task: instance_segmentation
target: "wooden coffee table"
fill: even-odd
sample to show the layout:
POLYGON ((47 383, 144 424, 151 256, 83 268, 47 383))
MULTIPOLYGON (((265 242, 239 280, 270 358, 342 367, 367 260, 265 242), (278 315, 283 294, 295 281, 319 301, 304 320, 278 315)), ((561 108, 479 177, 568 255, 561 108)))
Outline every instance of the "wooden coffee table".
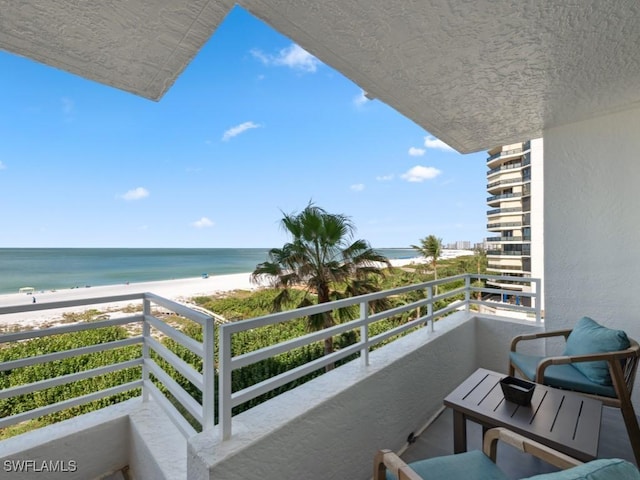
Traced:
POLYGON ((507 375, 484 369, 478 369, 444 399, 444 404, 453 409, 454 419, 454 452, 459 453, 467 450, 466 419, 481 424, 484 428, 505 427, 582 461, 592 461, 597 455, 602 409, 601 401, 576 393, 536 384, 535 389, 530 406, 521 406, 505 400, 499 381, 507 375))

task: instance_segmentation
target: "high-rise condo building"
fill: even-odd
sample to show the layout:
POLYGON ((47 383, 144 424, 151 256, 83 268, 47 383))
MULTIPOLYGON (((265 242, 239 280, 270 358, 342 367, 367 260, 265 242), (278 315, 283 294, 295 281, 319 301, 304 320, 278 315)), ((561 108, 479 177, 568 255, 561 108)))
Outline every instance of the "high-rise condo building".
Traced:
MULTIPOLYGON (((488 151, 487 166, 487 190, 488 194, 487 229, 491 233, 487 240, 488 247, 487 256, 489 274, 513 277, 529 277, 540 278, 543 286, 543 260, 544 256, 543 233, 543 138, 524 142, 501 146, 488 151)), ((503 295, 502 301, 529 306, 529 298, 518 294, 528 287, 508 280, 489 281, 489 283, 513 290, 513 295, 503 295)))

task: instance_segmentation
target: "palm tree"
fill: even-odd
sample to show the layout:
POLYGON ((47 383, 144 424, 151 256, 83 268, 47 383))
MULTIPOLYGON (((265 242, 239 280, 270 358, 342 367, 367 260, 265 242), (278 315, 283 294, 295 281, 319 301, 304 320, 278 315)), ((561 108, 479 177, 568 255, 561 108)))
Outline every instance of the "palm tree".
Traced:
MULTIPOLYGON (((437 237, 434 235, 430 235, 420 240, 420 246, 411 245, 412 248, 418 251, 421 255, 427 259, 430 259, 430 263, 434 271, 434 280, 438 280, 437 269, 437 262, 442 253, 442 239, 437 237)), ((437 285, 435 288, 435 294, 437 294, 437 285)))
MULTIPOLYGON (((374 278, 385 274, 382 268, 391 266, 387 258, 373 250, 366 240, 352 240, 355 232, 355 227, 347 216, 340 214, 331 214, 310 202, 301 213, 285 214, 281 222, 281 227, 292 239, 282 247, 271 249, 268 254, 268 261, 258 264, 251 276, 252 282, 259 283, 267 279, 274 287, 282 289, 274 301, 274 310, 279 311, 285 303, 291 299, 290 290, 294 288, 304 289, 306 293, 298 307, 313 305, 312 296, 316 296, 318 304, 325 303, 340 298, 368 293, 376 290, 374 278)), ((306 324, 310 331, 315 331, 335 325, 334 317, 331 312, 309 316, 306 324)), ((328 336, 324 343, 325 356, 333 351, 333 338, 328 336)))

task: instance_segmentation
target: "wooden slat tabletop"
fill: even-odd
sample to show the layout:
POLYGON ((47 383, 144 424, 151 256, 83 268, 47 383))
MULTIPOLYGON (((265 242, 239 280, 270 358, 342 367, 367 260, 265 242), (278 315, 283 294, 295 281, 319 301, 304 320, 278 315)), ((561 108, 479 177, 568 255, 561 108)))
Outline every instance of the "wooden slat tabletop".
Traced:
POLYGON ((499 381, 507 375, 484 369, 478 369, 443 400, 445 405, 462 414, 468 419, 488 427, 503 426, 581 460, 591 460, 597 456, 602 407, 602 402, 579 394, 537 384, 529 406, 521 406, 505 400, 499 381))

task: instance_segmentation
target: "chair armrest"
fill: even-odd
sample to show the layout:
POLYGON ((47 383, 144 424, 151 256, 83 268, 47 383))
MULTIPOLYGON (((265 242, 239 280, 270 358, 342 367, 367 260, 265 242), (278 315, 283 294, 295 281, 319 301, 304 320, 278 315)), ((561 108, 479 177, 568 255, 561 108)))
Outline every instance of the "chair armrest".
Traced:
POLYGON ((386 480, 386 470, 388 469, 400 480, 423 480, 423 478, 414 471, 396 454, 389 450, 385 449, 386 450, 380 450, 375 454, 374 461, 374 471, 373 480, 386 480))
POLYGON ((500 440, 516 448, 522 452, 525 452, 561 469, 565 469, 580 465, 584 463, 578 460, 549 447, 502 427, 497 427, 489 430, 485 433, 483 443, 483 451, 492 461, 496 462, 497 448, 497 442, 500 440))
POLYGON ((600 361, 604 361, 608 363, 612 366, 614 362, 625 358, 632 357, 637 355, 637 349, 633 346, 628 349, 619 351, 577 355, 548 357, 541 360, 538 364, 536 370, 536 378, 533 380, 537 383, 544 383, 544 370, 551 365, 559 365, 583 362, 600 361))
MULTIPOLYGON (((558 468, 565 469, 583 464, 583 462, 505 428, 496 426, 485 433, 483 443, 483 451, 495 464, 497 453, 497 444, 499 440, 516 448, 522 452, 532 455, 558 468)), ((374 469, 373 480, 385 480, 387 468, 400 480, 424 480, 397 455, 388 449, 377 451, 374 458, 374 469)))
POLYGON ((517 343, 524 340, 530 340, 543 338, 547 338, 559 336, 564 336, 566 341, 566 339, 572 331, 573 330, 569 329, 565 330, 560 330, 544 332, 533 334, 525 334, 516 336, 512 339, 510 347, 511 351, 515 352, 517 343))

